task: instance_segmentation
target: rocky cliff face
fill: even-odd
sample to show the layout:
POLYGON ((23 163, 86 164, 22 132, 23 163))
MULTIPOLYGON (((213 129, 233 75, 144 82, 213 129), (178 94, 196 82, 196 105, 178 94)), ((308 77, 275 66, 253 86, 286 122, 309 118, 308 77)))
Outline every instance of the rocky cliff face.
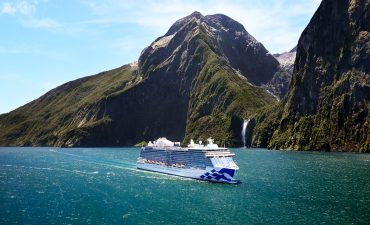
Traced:
POLYGON ((212 135, 219 143, 234 146, 241 144, 240 132, 243 120, 260 108, 275 103, 274 98, 263 89, 259 87, 268 82, 280 68, 278 61, 237 22, 224 15, 204 16, 197 12, 177 21, 164 36, 158 38, 149 46, 143 50, 138 62, 113 70, 67 83, 53 90, 36 100, 10 113, 0 116, 0 145, 95 146, 117 146, 132 145, 143 140, 149 141, 164 135, 173 140, 205 139, 212 135))
POLYGON ((254 146, 265 146, 276 149, 321 150, 346 151, 370 151, 370 119, 369 115, 370 103, 370 0, 343 0, 337 1, 323 0, 319 8, 302 34, 297 47, 297 52, 291 84, 286 98, 279 106, 254 118, 256 126, 254 130, 253 141, 254 146))

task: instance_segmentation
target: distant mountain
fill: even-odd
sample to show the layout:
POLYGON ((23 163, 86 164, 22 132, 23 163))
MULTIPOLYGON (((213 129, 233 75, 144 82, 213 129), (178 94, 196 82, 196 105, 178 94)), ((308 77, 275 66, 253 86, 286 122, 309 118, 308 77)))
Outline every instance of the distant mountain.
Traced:
POLYGON ((291 84, 286 97, 279 105, 255 116, 251 126, 255 126, 252 141, 254 146, 267 147, 275 149, 320 150, 370 152, 370 118, 369 114, 370 104, 370 0, 343 0, 337 1, 323 0, 320 6, 301 36, 298 43, 297 52, 291 84))
POLYGON ((291 50, 291 51, 273 55, 278 61, 280 65, 279 70, 275 73, 273 77, 270 81, 263 85, 264 89, 271 93, 279 99, 281 99, 284 97, 288 90, 291 79, 292 74, 293 72, 294 64, 296 53, 296 47, 291 50))
POLYGON ((293 48, 293 49, 288 52, 277 54, 272 55, 277 59, 281 66, 283 70, 287 71, 290 75, 293 73, 295 57, 296 57, 296 47, 293 48))
POLYGON ((264 85, 265 89, 276 96, 280 99, 284 97, 288 90, 291 79, 292 73, 293 73, 294 63, 296 55, 296 47, 291 50, 291 51, 273 55, 278 61, 280 63, 280 67, 279 71, 276 72, 273 77, 268 83, 264 85))
POLYGON ((11 112, 0 116, 0 146, 122 146, 133 145, 143 140, 148 141, 163 136, 173 140, 182 140, 186 143, 191 138, 198 140, 214 137, 218 144, 233 146, 241 145, 241 132, 243 119, 249 117, 257 110, 275 103, 276 99, 262 88, 266 84, 282 69, 278 61, 237 22, 222 14, 203 16, 198 11, 174 23, 165 35, 156 39, 152 44, 143 50, 137 63, 132 63, 119 68, 69 82, 54 89, 37 99, 11 112))

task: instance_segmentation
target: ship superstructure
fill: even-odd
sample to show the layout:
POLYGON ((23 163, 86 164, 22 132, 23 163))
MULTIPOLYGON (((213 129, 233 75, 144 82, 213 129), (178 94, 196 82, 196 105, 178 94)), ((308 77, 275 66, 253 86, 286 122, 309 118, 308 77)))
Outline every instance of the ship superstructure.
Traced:
POLYGON ((234 183, 239 183, 239 181, 234 179, 235 173, 239 168, 233 160, 234 153, 230 152, 229 148, 223 148, 213 143, 213 140, 209 138, 207 145, 202 145, 202 141, 196 145, 192 139, 187 148, 181 147, 179 142, 174 142, 170 141, 165 138, 160 138, 153 142, 155 143, 149 142, 147 146, 142 148, 138 162, 138 168, 141 169, 163 173, 202 180, 215 182, 234 183))

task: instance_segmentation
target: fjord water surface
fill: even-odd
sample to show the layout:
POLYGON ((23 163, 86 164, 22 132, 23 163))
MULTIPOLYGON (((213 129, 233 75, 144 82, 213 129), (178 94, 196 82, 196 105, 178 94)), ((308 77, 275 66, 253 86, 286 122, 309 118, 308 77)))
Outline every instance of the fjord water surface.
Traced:
POLYGON ((140 148, 75 148, 71 149, 49 148, 0 148, 0 224, 370 224, 370 154, 271 151, 260 149, 232 149, 236 154, 235 160, 241 168, 237 176, 243 183, 239 185, 217 184, 147 172, 136 169, 135 162, 139 154, 140 148))

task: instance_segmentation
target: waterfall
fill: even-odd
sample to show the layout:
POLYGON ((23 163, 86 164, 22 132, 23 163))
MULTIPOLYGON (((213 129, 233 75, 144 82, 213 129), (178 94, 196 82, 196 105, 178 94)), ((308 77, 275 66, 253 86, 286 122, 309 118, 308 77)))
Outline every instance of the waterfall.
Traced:
POLYGON ((246 119, 248 120, 244 120, 242 127, 242 134, 241 132, 242 136, 243 146, 246 147, 246 129, 248 124, 250 120, 251 119, 246 119))

